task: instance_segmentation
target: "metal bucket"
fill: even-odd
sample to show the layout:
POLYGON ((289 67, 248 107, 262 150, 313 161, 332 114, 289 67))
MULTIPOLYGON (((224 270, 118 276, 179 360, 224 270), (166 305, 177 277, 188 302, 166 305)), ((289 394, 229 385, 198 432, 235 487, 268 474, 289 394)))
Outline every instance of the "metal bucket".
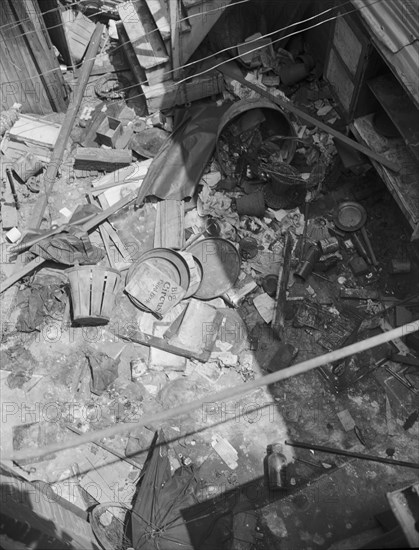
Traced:
POLYGON ((274 103, 266 99, 255 98, 237 101, 229 107, 222 117, 219 124, 216 141, 216 156, 222 172, 227 176, 234 176, 226 165, 223 156, 223 152, 220 146, 220 137, 230 124, 237 121, 245 114, 253 110, 260 110, 266 119, 261 124, 261 132, 265 140, 272 138, 279 140, 282 135, 285 139, 281 142, 281 147, 285 154, 284 162, 289 163, 292 161, 296 150, 296 140, 297 136, 293 126, 287 115, 274 103))
POLYGON ((77 266, 66 271, 70 284, 73 313, 73 318, 76 323, 80 325, 103 325, 109 322, 114 307, 116 294, 117 294, 121 277, 118 271, 112 268, 91 265, 87 266, 77 266))

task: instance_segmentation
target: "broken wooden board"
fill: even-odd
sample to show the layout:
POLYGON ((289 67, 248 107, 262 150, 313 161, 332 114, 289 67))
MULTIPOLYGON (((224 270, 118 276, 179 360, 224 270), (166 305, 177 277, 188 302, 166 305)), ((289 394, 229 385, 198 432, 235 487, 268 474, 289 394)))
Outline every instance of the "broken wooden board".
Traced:
MULTIPOLYGON (((41 161, 46 163, 49 162, 52 153, 50 148, 46 147, 31 145, 29 146, 22 142, 15 141, 10 139, 8 135, 6 134, 3 139, 1 145, 1 151, 6 157, 7 155, 7 160, 16 161, 21 157, 25 155, 30 152, 36 156, 41 161)), ((10 168, 14 169, 14 166, 10 166, 10 168)), ((5 163, 3 160, 3 167, 5 163)))
POLYGON ((118 5, 118 12, 123 25, 136 54, 139 63, 143 69, 151 69, 157 66, 166 64, 170 59, 167 53, 164 43, 156 25, 144 0, 129 0, 118 5))
POLYGON ((54 148, 56 142, 61 129, 61 125, 36 117, 24 114, 20 114, 19 118, 9 131, 8 135, 11 140, 30 145, 45 147, 51 150, 54 148))
POLYGON ((164 200, 157 203, 157 214, 155 227, 154 246, 156 248, 169 248, 178 250, 182 248, 184 243, 184 205, 183 201, 173 200, 164 200))
POLYGON ((70 9, 66 9, 62 14, 63 25, 67 39, 68 46, 73 63, 78 63, 83 59, 96 25, 87 17, 79 11, 76 16, 74 11, 70 9))
POLYGON ((221 93, 224 88, 224 79, 214 74, 208 74, 177 84, 173 79, 150 86, 143 85, 143 90, 146 100, 149 112, 154 112, 160 110, 167 109, 179 105, 187 104, 200 99, 221 93))
POLYGON ((98 546, 90 524, 71 508, 61 505, 59 496, 51 489, 51 494, 46 494, 45 490, 38 488, 36 484, 31 483, 19 476, 15 476, 9 469, 2 466, 2 472, 0 476, 0 482, 2 489, 2 502, 7 502, 7 506, 2 506, 2 515, 7 516, 12 519, 15 524, 24 526, 26 534, 32 529, 33 533, 32 543, 38 546, 39 541, 49 537, 52 546, 57 548, 69 546, 69 547, 87 550, 96 550, 98 546))
POLYGON ((124 149, 114 149, 88 148, 77 147, 75 155, 74 168, 82 170, 96 170, 108 172, 111 172, 119 168, 130 165, 132 161, 132 154, 130 150, 124 149))
POLYGON ((98 197, 100 203, 103 208, 111 206, 121 199, 123 194, 129 191, 133 191, 139 188, 153 159, 148 159, 143 161, 139 161, 101 177, 92 181, 93 190, 91 194, 98 197))

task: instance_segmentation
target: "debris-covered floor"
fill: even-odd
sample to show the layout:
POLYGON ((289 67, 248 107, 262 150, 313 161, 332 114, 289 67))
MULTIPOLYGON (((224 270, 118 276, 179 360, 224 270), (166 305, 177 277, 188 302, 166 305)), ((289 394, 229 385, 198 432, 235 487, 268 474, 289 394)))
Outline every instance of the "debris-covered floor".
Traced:
MULTIPOLYGON (((385 332, 419 320, 419 248, 398 205, 365 156, 349 170, 335 146, 333 135, 275 104, 274 98, 303 109, 337 131, 344 127, 327 83, 312 68, 288 85, 277 76, 290 66, 290 51, 280 49, 253 61, 246 80, 271 95, 272 101, 230 76, 225 76, 223 92, 188 105, 144 114, 144 106, 120 92, 111 77, 92 72, 56 174, 50 166, 69 114, 33 115, 16 112, 2 141, 1 448, 3 481, 10 473, 49 494, 51 501, 67 507, 55 494, 76 506, 67 510, 90 522, 96 538, 62 529, 75 548, 135 548, 258 549, 401 547, 407 544, 386 495, 418 483, 419 351, 417 332, 297 375, 219 401, 210 396, 385 332), (98 440, 93 433, 114 427, 114 433, 98 440), (90 441, 77 446, 77 438, 90 437, 90 441), (372 455, 372 460, 356 458, 357 454, 372 455), (199 398, 202 405, 187 410, 199 398), (169 412, 183 406, 182 415, 169 412)), ((111 46, 117 40, 109 30, 111 46)), ((14 535, 23 542, 27 534, 14 535)))

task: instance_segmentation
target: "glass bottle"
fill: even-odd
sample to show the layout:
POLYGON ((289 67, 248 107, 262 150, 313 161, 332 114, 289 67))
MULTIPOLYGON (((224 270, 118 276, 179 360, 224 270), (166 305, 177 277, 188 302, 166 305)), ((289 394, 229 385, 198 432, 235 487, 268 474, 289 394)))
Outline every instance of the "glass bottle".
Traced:
POLYGON ((287 461, 285 457, 282 453, 282 445, 278 443, 267 445, 267 473, 268 487, 273 490, 280 490, 286 488, 286 469, 287 461))

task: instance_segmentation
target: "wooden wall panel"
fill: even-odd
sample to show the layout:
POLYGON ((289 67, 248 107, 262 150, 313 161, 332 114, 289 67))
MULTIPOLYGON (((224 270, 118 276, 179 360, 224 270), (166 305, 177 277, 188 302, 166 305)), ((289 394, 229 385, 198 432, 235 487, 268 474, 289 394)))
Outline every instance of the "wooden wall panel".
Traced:
POLYGON ((22 112, 38 114, 44 114, 54 111, 65 111, 68 103, 67 92, 63 77, 36 0, 22 0, 18 2, 11 0, 2 0, 0 4, 0 36, 1 64, 0 99, 1 109, 10 108, 15 102, 22 103, 22 112))

